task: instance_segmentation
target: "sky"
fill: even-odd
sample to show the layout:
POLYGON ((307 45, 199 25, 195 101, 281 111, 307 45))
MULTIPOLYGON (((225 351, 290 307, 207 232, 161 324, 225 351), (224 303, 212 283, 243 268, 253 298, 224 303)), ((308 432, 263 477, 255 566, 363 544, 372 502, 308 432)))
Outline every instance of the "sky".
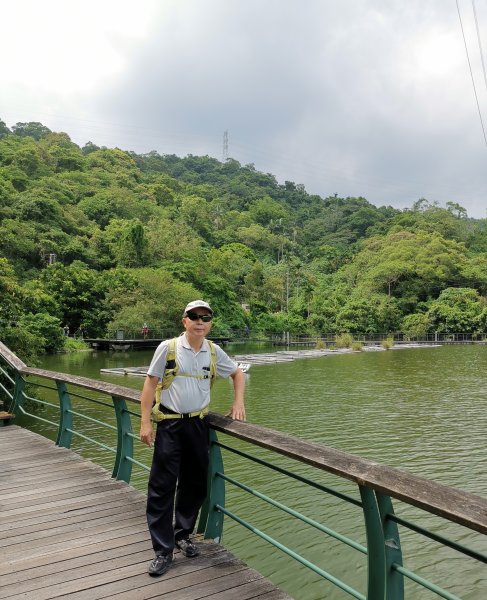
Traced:
POLYGON ((144 153, 207 155, 224 160, 224 132, 228 131, 228 155, 244 165, 252 163, 257 170, 273 174, 279 183, 290 180, 321 196, 363 196, 372 204, 408 208, 421 197, 444 206, 450 201, 465 207, 470 217, 487 218, 487 117, 487 3, 483 0, 187 0, 0 0, 1 37, 0 117, 10 128, 18 122, 39 121, 54 131, 64 131, 81 147, 87 142, 144 153))

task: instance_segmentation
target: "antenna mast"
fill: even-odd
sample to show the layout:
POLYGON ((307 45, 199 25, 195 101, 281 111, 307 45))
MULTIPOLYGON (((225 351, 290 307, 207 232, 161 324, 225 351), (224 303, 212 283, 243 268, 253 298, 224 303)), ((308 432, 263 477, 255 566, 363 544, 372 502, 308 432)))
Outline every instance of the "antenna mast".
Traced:
POLYGON ((225 130, 223 136, 223 146, 222 161, 225 162, 227 161, 229 157, 228 146, 228 130, 225 130))

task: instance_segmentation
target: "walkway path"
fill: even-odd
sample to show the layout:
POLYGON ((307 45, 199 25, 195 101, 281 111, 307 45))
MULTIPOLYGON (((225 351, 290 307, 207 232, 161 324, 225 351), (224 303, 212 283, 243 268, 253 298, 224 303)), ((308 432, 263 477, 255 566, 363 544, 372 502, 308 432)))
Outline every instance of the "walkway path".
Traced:
MULTIPOLYGON (((326 356, 344 354, 349 354, 355 352, 368 352, 385 351, 384 347, 380 345, 364 345, 360 351, 355 351, 351 348, 329 349, 288 350, 277 351, 270 353, 251 354, 239 355, 232 355, 232 358, 241 365, 246 365, 245 371, 252 365, 256 365, 280 363, 292 362, 297 359, 306 358, 316 358, 326 356)), ((122 375, 146 376, 149 366, 142 366, 140 367, 122 367, 106 368, 99 370, 103 373, 122 375)), ((432 344, 418 344, 412 343, 393 346, 390 350, 414 348, 437 347, 441 346, 432 344)))
POLYGON ((259 573, 251 569, 219 545, 206 541, 197 542, 202 550, 200 557, 188 559, 176 552, 172 569, 162 578, 150 578, 145 570, 153 555, 145 520, 145 496, 125 483, 113 480, 104 469, 38 435, 17 426, 0 427, 0 598, 12 600, 48 600, 52 599, 89 600, 108 598, 119 600, 137 600, 161 598, 165 600, 195 600, 203 598, 214 600, 290 600, 289 596, 277 589, 259 573))

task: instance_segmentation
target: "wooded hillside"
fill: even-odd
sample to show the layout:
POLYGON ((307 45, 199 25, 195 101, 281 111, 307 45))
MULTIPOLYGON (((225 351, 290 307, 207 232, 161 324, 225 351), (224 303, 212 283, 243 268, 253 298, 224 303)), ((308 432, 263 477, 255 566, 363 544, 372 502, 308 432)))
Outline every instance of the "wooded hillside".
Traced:
POLYGON ((214 332, 248 328, 254 332, 329 333, 334 332, 368 333, 402 331, 415 335, 430 331, 485 333, 487 329, 487 242, 486 219, 470 219, 457 199, 445 199, 445 208, 419 198, 408 210, 372 206, 365 198, 322 197, 308 194, 303 186, 287 181, 280 185, 273 176, 231 159, 223 163, 207 156, 144 155, 87 144, 81 149, 64 133, 54 133, 40 123, 18 123, 10 129, 0 120, 0 338, 21 352, 31 348, 53 350, 63 345, 62 325, 98 336, 114 328, 139 329, 144 321, 152 328, 172 330, 180 323, 181 309, 188 300, 203 296, 215 308, 214 332))

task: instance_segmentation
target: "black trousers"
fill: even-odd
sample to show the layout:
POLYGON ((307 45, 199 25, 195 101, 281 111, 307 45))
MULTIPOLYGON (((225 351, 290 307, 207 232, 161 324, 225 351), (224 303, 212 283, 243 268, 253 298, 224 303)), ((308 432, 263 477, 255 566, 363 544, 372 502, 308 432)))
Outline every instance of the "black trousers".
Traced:
POLYGON ((194 417, 186 419, 169 419, 161 421, 157 426, 153 459, 148 486, 147 511, 147 521, 154 551, 159 554, 168 554, 173 551, 176 539, 181 539, 191 534, 195 526, 198 513, 206 497, 207 491, 207 477, 209 457, 209 429, 207 418, 194 417), (173 526, 173 514, 175 519, 173 526))

